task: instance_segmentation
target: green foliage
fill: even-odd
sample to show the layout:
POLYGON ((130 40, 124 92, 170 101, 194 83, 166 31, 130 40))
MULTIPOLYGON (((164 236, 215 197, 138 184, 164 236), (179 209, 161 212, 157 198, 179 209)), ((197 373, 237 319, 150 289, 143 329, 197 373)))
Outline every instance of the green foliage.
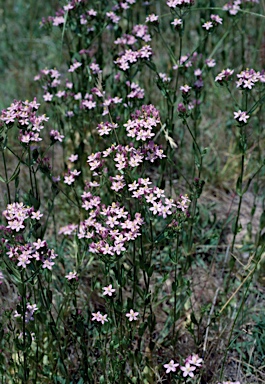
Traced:
POLYGON ((180 7, 161 2, 131 3, 111 1, 74 2, 65 10, 63 2, 10 1, 0 9, 2 33, 0 67, 1 100, 0 147, 2 162, 0 166, 1 203, 0 286, 0 375, 3 383, 56 383, 65 384, 106 383, 213 383, 239 379, 241 384, 264 379, 261 368, 265 346, 264 323, 260 309, 264 300, 264 197, 262 193, 264 181, 264 109, 263 4, 242 3, 235 15, 218 5, 201 1, 180 7), (228 371, 229 358, 244 362, 238 377, 228 371), (154 12, 160 16, 156 18, 144 20, 154 12), (254 302, 256 311, 250 314, 254 302))

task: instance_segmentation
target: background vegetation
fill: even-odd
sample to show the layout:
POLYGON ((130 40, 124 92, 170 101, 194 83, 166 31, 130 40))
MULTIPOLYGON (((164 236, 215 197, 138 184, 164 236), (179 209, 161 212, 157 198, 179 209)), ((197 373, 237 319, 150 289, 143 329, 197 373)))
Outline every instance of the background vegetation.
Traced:
POLYGON ((0 57, 1 161, 0 166, 1 188, 0 319, 0 376, 3 383, 229 383, 253 384, 265 381, 264 285, 264 226, 264 165, 265 1, 236 1, 224 10, 225 1, 188 1, 179 8, 173 1, 128 2, 104 1, 72 1, 68 10, 63 8, 67 3, 56 1, 6 1, 0 6, 0 57), (121 68, 123 56, 128 49, 138 53, 126 68, 121 68), (248 83, 237 84, 240 74, 248 83), (217 23, 211 15, 218 15, 223 20, 217 23), (151 47, 150 57, 145 56, 147 45, 151 47), (152 203, 155 194, 158 205, 152 203))

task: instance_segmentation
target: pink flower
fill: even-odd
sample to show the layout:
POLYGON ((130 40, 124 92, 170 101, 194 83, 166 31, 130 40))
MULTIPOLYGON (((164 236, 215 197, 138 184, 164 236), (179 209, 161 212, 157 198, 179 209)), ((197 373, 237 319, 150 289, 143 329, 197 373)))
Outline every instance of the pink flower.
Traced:
POLYGON ((46 268, 50 270, 52 270, 52 267, 55 263, 47 259, 43 262, 42 268, 46 269, 44 268, 46 268))
POLYGON ((41 211, 36 211, 38 212, 32 212, 31 214, 31 218, 36 220, 40 220, 40 218, 44 215, 39 212, 41 211))
POLYGON ((66 280, 67 278, 69 282, 71 280, 73 279, 78 280, 77 273, 78 272, 73 271, 75 272, 70 272, 69 274, 65 276, 66 280))
POLYGON ((186 366, 181 366, 180 368, 183 372, 183 377, 188 377, 186 376, 194 377, 194 375, 193 371, 197 370, 195 366, 191 366, 189 362, 188 362, 184 365, 186 366))
POLYGON ((217 25, 218 24, 222 24, 222 18, 221 18, 217 15, 213 14, 210 16, 212 21, 217 25))
POLYGON ((176 368, 180 365, 179 364, 174 362, 174 360, 172 360, 167 364, 162 365, 167 369, 166 372, 166 373, 170 373, 172 370, 172 372, 176 372, 176 368))
POLYGON ((206 22, 201 26, 207 30, 211 29, 213 27, 213 23, 210 21, 206 22))
POLYGON ((134 312, 134 311, 132 308, 129 313, 126 313, 126 318, 127 316, 130 322, 134 320, 137 320, 137 316, 140 314, 138 312, 134 312))
POLYGON ((53 18, 53 25, 56 26, 61 25, 59 24, 64 24, 64 16, 57 16, 53 18))
POLYGON ((183 23, 182 19, 176 18, 175 18, 173 22, 171 22, 172 25, 176 28, 177 28, 181 27, 183 23))
POLYGON ((74 183, 75 179, 73 175, 72 174, 64 176, 64 183, 70 185, 73 183, 74 183))
POLYGON ((159 16, 154 14, 149 14, 151 15, 147 16, 145 22, 148 23, 148 22, 151 23, 156 23, 158 20, 159 16))
POLYGON ((203 362, 203 359, 198 356, 198 354, 193 354, 193 355, 188 357, 186 361, 192 365, 199 367, 201 367, 203 362))
POLYGON ((234 119, 238 120, 240 122, 244 121, 242 122, 247 123, 247 119, 248 120, 250 116, 246 114, 248 113, 247 112, 239 110, 238 112, 234 112, 234 119))
POLYGON ((50 133, 50 137, 54 140, 58 140, 56 141, 62 142, 62 140, 64 137, 64 135, 62 135, 56 130, 51 130, 50 133))
POLYGON ((177 208, 182 210, 184 212, 188 207, 188 203, 191 202, 188 197, 188 195, 180 195, 181 199, 181 201, 178 201, 177 204, 177 208))
POLYGON ((37 242, 33 242, 34 247, 35 245, 36 250, 37 250, 46 246, 47 246, 47 244, 45 240, 41 241, 43 240, 39 239, 38 238, 37 242))
POLYGON ((216 64, 215 60, 211 58, 209 58, 205 60, 205 64, 210 68, 214 67, 216 64))
POLYGON ((180 87, 180 90, 184 93, 188 93, 191 89, 191 87, 186 84, 186 85, 180 87))
POLYGON ((73 63, 70 67, 68 71, 69 72, 73 72, 78 68, 83 65, 82 64, 82 63, 76 61, 76 62, 73 63))
POLYGON ((51 93, 47 92, 43 95, 43 99, 47 102, 52 100, 53 96, 51 93))
POLYGON ((112 288, 112 284, 108 285, 110 286, 104 287, 103 286, 103 291, 104 289, 103 295, 113 296, 111 295, 116 291, 114 290, 116 289, 112 288))
POLYGON ((73 154, 67 159, 71 162, 74 162, 78 160, 78 155, 77 154, 73 154))

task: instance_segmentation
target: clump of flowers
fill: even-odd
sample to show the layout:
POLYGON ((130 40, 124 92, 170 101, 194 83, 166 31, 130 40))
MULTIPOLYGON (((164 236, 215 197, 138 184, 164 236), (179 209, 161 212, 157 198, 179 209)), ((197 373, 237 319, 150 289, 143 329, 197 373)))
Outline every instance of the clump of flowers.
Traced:
POLYGON ((202 27, 206 29, 207 30, 209 30, 213 28, 218 26, 218 24, 222 24, 222 20, 223 20, 219 15, 213 14, 210 16, 211 20, 212 21, 208 21, 203 24, 202 27))
POLYGON ((175 373, 178 369, 182 371, 182 373, 181 371, 183 377, 186 378, 188 377, 193 378, 197 372, 198 368, 201 368, 203 361, 197 354, 194 354, 187 357, 184 363, 184 365, 181 365, 173 360, 172 360, 168 363, 163 365, 166 369, 166 373, 174 372, 175 373))
POLYGON ((117 58, 114 62, 120 69, 124 71, 128 70, 131 66, 133 64, 140 60, 149 60, 152 55, 152 50, 150 46, 148 45, 143 46, 143 47, 136 51, 134 51, 130 49, 126 50, 124 54, 117 58))
POLYGON ((259 82, 261 83, 265 83, 265 73, 263 70, 262 73, 258 72, 257 72, 253 69, 246 69, 237 74, 238 81, 236 81, 236 87, 238 88, 251 90, 255 85, 255 84, 259 82))
MULTIPOLYGON (((34 316, 33 318, 34 313, 38 310, 38 308, 36 304, 31 304, 28 302, 26 306, 25 318, 25 322, 28 323, 30 321, 34 321, 34 316)), ((18 313, 17 309, 16 311, 15 309, 14 316, 16 318, 22 318, 22 313, 18 313)))
POLYGON ((184 8, 192 6, 194 4, 194 0, 168 0, 167 3, 168 7, 173 8, 171 9, 180 8, 184 8))
POLYGON ((99 311, 96 313, 92 313, 92 317, 93 316, 91 320, 94 321, 100 322, 102 325, 106 322, 108 322, 107 315, 108 314, 102 315, 99 311))
POLYGON ((218 84, 222 85, 228 82, 231 78, 234 72, 235 71, 228 68, 223 70, 215 77, 215 82, 220 83, 218 84))
POLYGON ((249 117, 251 116, 247 115, 247 112, 239 110, 240 111, 234 112, 234 119, 235 119, 241 123, 245 123, 246 125, 248 118, 249 120, 249 117))
POLYGON ((33 207, 28 207, 21 203, 13 203, 8 205, 6 210, 2 212, 7 221, 7 226, 5 228, 11 232, 6 231, 6 240, 4 243, 6 248, 7 254, 12 261, 16 262, 18 267, 22 267, 24 269, 34 261, 35 263, 40 264, 42 268, 46 268, 50 270, 54 264, 53 260, 57 257, 53 249, 49 249, 46 241, 39 239, 34 242, 24 242, 23 233, 25 231, 27 224, 32 227, 43 216, 39 211, 35 211, 33 207), (19 242, 12 246, 7 239, 13 238, 13 232, 22 234, 20 235, 19 242))
POLYGON ((35 143, 41 141, 42 139, 40 136, 40 132, 44 127, 42 123, 48 121, 49 118, 44 114, 40 116, 37 116, 37 111, 40 105, 34 97, 34 100, 30 102, 28 101, 14 101, 6 110, 2 110, 2 113, 0 117, 0 120, 4 122, 8 126, 15 124, 19 130, 19 141, 24 144, 35 143))
POLYGON ((24 229, 26 225, 27 219, 37 220, 38 221, 44 215, 37 211, 35 213, 34 207, 28 207, 21 203, 16 202, 16 203, 9 204, 7 205, 7 209, 3 211, 3 215, 6 219, 8 223, 9 224, 5 227, 9 228, 14 231, 19 232, 19 231, 24 229))

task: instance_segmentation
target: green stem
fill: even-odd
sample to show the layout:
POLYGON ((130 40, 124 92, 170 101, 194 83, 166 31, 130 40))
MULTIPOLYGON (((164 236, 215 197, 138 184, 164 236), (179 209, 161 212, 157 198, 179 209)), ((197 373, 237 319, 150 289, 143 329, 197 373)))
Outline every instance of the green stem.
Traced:
POLYGON ((8 175, 7 170, 6 161, 4 153, 4 151, 2 151, 2 154, 4 166, 5 174, 6 184, 8 196, 8 201, 10 205, 11 203, 11 196, 8 180, 8 175))

